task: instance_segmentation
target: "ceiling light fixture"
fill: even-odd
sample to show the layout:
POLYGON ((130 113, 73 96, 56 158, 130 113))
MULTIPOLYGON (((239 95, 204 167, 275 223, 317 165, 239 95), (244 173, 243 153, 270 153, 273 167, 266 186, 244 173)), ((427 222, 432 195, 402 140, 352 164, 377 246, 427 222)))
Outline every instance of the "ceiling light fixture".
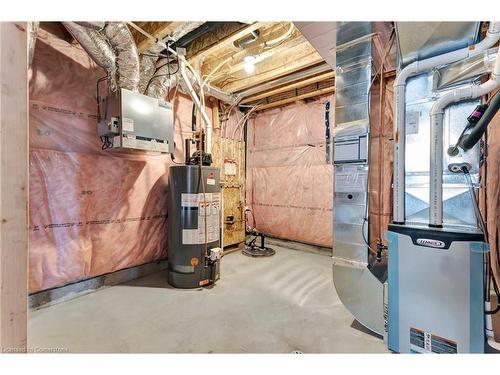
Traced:
POLYGON ((244 68, 246 73, 249 74, 253 73, 255 70, 256 57, 252 55, 249 55, 244 57, 244 68))

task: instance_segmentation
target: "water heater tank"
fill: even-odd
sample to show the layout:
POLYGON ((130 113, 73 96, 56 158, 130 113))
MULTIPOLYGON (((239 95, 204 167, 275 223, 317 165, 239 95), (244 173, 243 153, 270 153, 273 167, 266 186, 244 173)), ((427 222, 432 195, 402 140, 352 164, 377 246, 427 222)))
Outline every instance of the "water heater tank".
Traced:
POLYGON ((168 281, 170 285, 180 288, 195 288, 212 284, 219 278, 219 269, 221 252, 220 243, 220 209, 221 205, 220 172, 218 168, 194 165, 177 165, 170 167, 169 176, 168 207, 168 281))

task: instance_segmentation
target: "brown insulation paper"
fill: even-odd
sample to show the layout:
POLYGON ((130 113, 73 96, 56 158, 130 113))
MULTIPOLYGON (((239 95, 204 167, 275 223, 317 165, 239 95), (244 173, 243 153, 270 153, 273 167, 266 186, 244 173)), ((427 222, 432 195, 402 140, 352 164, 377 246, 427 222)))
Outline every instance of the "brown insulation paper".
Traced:
MULTIPOLYGON (((66 284, 74 281, 165 258, 167 253, 166 244, 166 192, 169 166, 172 162, 169 155, 123 154, 112 154, 102 151, 99 138, 96 134, 96 81, 106 73, 96 67, 80 46, 73 46, 41 29, 31 71, 30 90, 30 192, 29 209, 30 215, 29 238, 29 292, 34 292, 66 284)), ((176 161, 183 162, 182 138, 190 135, 191 100, 178 94, 174 101, 176 161)))
POLYGON ((320 101, 307 104, 298 104, 260 113, 249 121, 247 161, 247 203, 253 211, 249 216, 250 225, 254 223, 258 230, 268 235, 321 246, 332 247, 333 166, 325 160, 325 97, 320 101))

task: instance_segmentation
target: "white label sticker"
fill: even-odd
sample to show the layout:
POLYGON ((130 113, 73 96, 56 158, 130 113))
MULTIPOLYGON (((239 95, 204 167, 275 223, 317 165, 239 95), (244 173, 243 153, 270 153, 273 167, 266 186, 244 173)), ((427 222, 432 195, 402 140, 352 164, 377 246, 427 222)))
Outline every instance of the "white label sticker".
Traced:
POLYGON ((224 164, 224 171, 225 175, 236 175, 236 163, 232 161, 225 161, 224 164))
POLYGON ((215 179, 209 178, 207 180, 207 185, 215 185, 215 179))
POLYGON ((199 198, 199 194, 190 194, 184 193, 182 194, 181 195, 181 207, 198 207, 199 198))
POLYGON ((134 120, 129 118, 125 118, 125 116, 122 120, 122 131, 127 132, 134 132, 134 120))
POLYGON ((202 193, 198 194, 181 194, 181 203, 182 207, 198 207, 197 224, 197 228, 193 229, 183 229, 182 234, 182 244, 202 244, 206 242, 213 242, 219 240, 220 236, 220 210, 221 204, 220 199, 220 193, 202 193))
POLYGON ((414 134, 418 134, 419 128, 419 122, 420 112, 408 112, 406 115, 406 134, 409 135, 414 134))

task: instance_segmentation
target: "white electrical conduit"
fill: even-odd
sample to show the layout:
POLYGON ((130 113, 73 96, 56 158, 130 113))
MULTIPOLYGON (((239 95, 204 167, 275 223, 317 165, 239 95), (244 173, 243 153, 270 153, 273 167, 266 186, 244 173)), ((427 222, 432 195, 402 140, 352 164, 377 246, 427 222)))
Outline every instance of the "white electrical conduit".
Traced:
POLYGON ((294 29, 294 26, 292 22, 290 22, 290 25, 288 30, 282 35, 272 40, 267 41, 264 43, 264 47, 267 48, 271 48, 279 44, 288 38, 292 33, 294 29))
POLYGON ((394 85, 394 128, 395 132, 394 137, 395 141, 394 146, 394 166, 393 201, 393 222, 402 224, 405 220, 405 209, 404 205, 405 195, 405 104, 406 81, 411 77, 428 71, 438 66, 455 62, 465 58, 477 55, 496 44, 500 37, 500 22, 490 22, 486 37, 478 44, 440 55, 436 56, 420 61, 416 61, 410 64, 400 71, 395 80, 394 85))
POLYGON ((232 139, 235 139, 235 137, 235 136, 239 129, 241 129, 239 132, 239 137, 237 138, 236 139, 241 140, 242 138, 243 132, 245 125, 246 122, 254 112, 258 109, 259 105, 257 105, 248 111, 245 115, 236 125, 233 132, 232 139))
POLYGON ((204 106, 204 102, 199 99, 186 73, 185 68, 185 61, 179 58, 180 69, 180 73, 184 81, 186 88, 194 103, 198 111, 200 111, 202 118, 205 123, 206 136, 205 141, 205 151, 211 155, 212 131, 212 126, 211 121, 208 116, 205 110, 204 106))
POLYGON ((454 90, 440 97, 434 104, 431 110, 430 118, 430 189, 429 226, 437 227, 441 227, 443 222, 443 185, 443 132, 444 110, 448 105, 466 100, 470 100, 478 98, 491 92, 500 86, 500 53, 497 53, 494 67, 489 80, 481 85, 472 85, 462 88, 454 90))

